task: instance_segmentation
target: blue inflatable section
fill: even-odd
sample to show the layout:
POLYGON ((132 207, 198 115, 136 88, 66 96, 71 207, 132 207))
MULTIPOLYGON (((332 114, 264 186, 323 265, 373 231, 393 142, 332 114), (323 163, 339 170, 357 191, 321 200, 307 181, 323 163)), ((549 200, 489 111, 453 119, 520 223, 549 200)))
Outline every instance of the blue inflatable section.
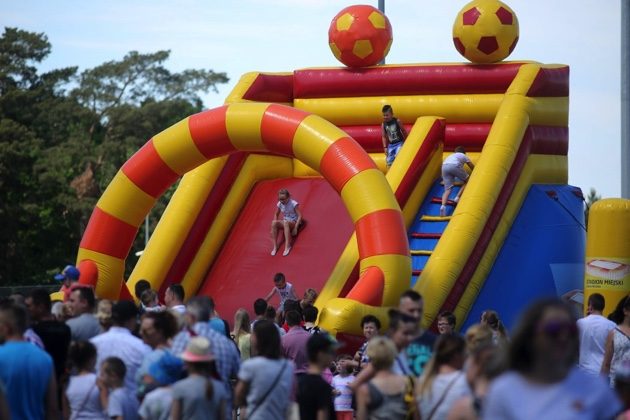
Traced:
POLYGON ((586 228, 584 224, 583 200, 579 189, 570 186, 550 185, 533 185, 530 190, 491 270, 460 331, 465 331, 471 325, 478 322, 483 311, 490 309, 496 310, 508 329, 512 328, 525 307, 538 298, 562 295, 570 291, 583 289, 586 228))

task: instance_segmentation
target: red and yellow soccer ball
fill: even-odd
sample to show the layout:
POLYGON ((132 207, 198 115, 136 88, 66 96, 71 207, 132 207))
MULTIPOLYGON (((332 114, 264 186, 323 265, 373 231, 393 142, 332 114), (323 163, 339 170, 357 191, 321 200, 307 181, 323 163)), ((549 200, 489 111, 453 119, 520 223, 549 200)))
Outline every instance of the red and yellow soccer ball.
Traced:
POLYGON ((510 7, 498 0, 475 0, 462 7, 453 25, 453 41, 457 50, 466 58, 474 63, 493 63, 503 60, 508 57, 517 44, 519 36, 519 26, 517 16, 510 7))
POLYGON ((393 42, 392 28, 388 18, 376 8, 368 5, 353 5, 343 9, 333 18, 328 32, 330 49, 338 60, 349 67, 361 67, 375 65, 385 58, 393 42))

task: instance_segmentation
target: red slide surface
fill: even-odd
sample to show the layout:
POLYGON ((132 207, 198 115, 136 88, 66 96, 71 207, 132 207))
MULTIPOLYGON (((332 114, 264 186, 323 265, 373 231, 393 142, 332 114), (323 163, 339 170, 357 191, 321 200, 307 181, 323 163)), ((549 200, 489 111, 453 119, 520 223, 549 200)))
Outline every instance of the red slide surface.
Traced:
MULTIPOLYGON (((238 308, 245 308, 253 316, 253 303, 257 298, 266 296, 273 286, 273 275, 278 272, 283 272, 289 282, 293 284, 299 297, 310 287, 320 291, 335 265, 354 229, 352 222, 341 199, 325 179, 319 178, 291 178, 259 182, 254 188, 214 263, 202 284, 198 294, 211 296, 214 300, 221 317, 233 324, 233 315, 238 308), (277 191, 286 187, 299 205, 308 224, 299 234, 288 257, 282 257, 283 244, 277 256, 271 256, 270 224, 277 204, 277 191)), ((269 302, 277 307, 279 300, 276 296, 269 302)))

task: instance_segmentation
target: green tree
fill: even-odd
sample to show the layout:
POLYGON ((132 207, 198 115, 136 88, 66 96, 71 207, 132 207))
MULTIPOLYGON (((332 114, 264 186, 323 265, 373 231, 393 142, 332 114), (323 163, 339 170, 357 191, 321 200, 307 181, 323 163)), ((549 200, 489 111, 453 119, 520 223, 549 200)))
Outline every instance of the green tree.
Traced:
MULTIPOLYGON (((110 61, 78 74, 75 66, 39 74, 37 66, 50 52, 52 48, 45 34, 29 32, 14 28, 5 28, 0 40, 0 215, 4 223, 0 233, 0 284, 19 284, 49 281, 51 273, 75 259, 82 233, 99 196, 123 163, 150 137, 185 117, 202 110, 202 102, 199 95, 216 89, 217 84, 227 82, 227 75, 209 70, 188 69, 174 74, 163 66, 170 56, 168 51, 145 54, 131 52, 119 61, 110 61)), ((152 212, 152 226, 156 223, 169 196, 169 191, 152 212)), ((137 241, 139 250, 143 248, 144 238, 141 232, 137 241)))

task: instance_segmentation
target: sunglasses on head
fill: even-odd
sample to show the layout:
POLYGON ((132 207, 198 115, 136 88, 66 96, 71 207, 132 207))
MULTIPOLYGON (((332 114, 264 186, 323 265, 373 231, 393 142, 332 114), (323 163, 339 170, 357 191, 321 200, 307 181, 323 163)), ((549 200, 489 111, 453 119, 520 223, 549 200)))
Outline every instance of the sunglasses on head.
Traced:
POLYGON ((556 337, 566 332, 574 336, 577 332, 577 327, 574 322, 566 321, 548 321, 540 326, 537 331, 550 337, 556 337))

